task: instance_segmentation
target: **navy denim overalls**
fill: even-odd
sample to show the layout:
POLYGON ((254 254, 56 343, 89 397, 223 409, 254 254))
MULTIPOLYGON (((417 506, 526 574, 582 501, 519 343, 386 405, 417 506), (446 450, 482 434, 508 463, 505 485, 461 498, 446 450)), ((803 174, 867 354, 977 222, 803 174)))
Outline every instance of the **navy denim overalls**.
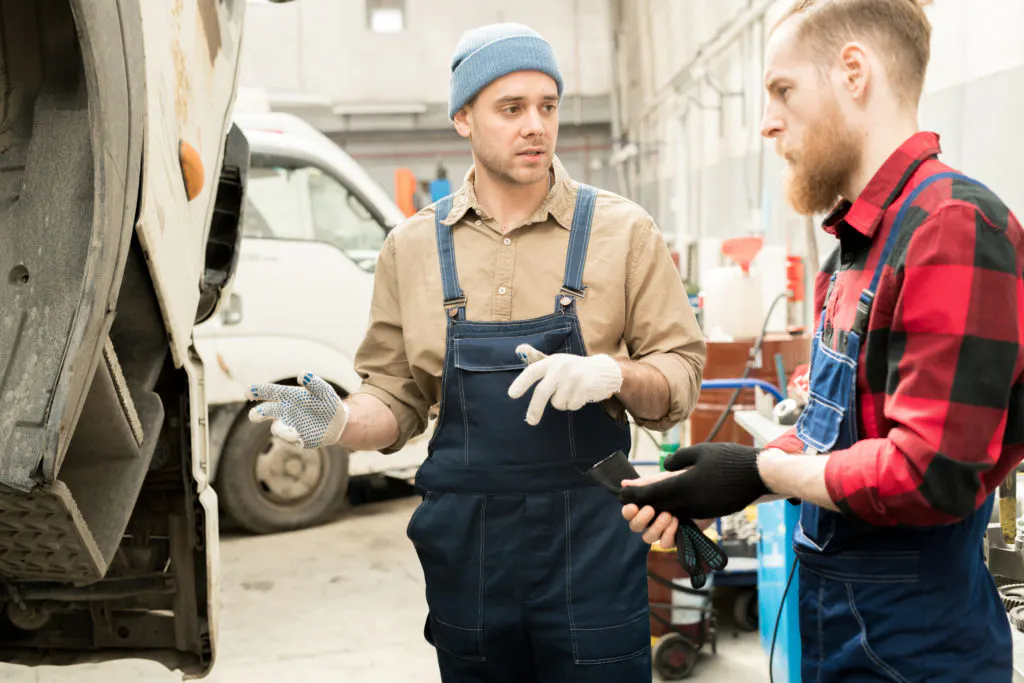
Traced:
POLYGON ((452 229, 440 222, 450 212, 451 196, 438 202, 436 226, 446 309, 449 315, 438 424, 415 484, 424 498, 410 520, 407 532, 416 549, 426 578, 427 621, 424 635, 436 648, 444 682, 634 683, 652 681, 646 564, 648 547, 622 517, 620 502, 584 474, 590 466, 616 450, 630 450, 630 429, 609 416, 600 404, 589 404, 577 412, 563 412, 548 406, 538 426, 527 425, 524 415, 533 390, 517 401, 508 397, 509 387, 525 366, 514 350, 525 342, 544 353, 587 354, 576 311, 576 299, 583 296, 582 278, 597 190, 580 184, 571 230, 562 292, 552 292, 555 312, 542 318, 508 322, 474 322, 465 320, 465 298, 458 282, 452 229))
MULTIPOLYGON (((803 503, 793 545, 800 562, 799 606, 802 647, 802 680, 852 683, 859 681, 1009 683, 1012 665, 1009 628, 1004 608, 984 562, 982 542, 994 503, 991 497, 979 510, 956 524, 926 528, 871 528, 814 505, 803 503)), ((862 292, 855 321, 845 351, 834 351, 821 339, 827 301, 813 342, 810 375, 810 402, 797 423, 797 435, 812 454, 845 449, 857 441, 856 380, 859 353, 879 278, 915 196, 934 180, 960 175, 940 172, 923 180, 901 207, 888 236, 869 289, 862 292)))

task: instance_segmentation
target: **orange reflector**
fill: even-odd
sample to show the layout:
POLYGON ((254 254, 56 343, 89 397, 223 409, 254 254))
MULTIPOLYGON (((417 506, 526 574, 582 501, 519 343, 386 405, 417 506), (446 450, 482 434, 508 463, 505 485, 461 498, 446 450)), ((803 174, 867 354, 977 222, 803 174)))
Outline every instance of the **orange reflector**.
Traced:
POLYGON ((193 200, 201 193, 204 183, 204 171, 200 154, 189 144, 182 140, 179 144, 179 157, 185 189, 189 201, 193 200))
POLYGON ((220 353, 217 353, 216 357, 218 364, 220 368, 228 379, 233 379, 232 373, 230 371, 223 357, 220 353))

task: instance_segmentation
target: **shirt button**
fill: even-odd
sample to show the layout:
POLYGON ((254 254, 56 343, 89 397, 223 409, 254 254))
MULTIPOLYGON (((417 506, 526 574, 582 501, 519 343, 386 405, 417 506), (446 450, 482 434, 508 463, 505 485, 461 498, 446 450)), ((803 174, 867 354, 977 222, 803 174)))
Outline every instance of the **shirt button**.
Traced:
POLYGON ((482 225, 482 221, 478 219, 478 220, 475 221, 475 224, 478 226, 482 225))
POLYGON ((511 239, 509 238, 505 238, 503 241, 503 242, 506 246, 511 244, 511 239))
POLYGON ((500 293, 498 294, 504 295, 508 292, 507 291, 506 287, 500 287, 498 291, 500 293))

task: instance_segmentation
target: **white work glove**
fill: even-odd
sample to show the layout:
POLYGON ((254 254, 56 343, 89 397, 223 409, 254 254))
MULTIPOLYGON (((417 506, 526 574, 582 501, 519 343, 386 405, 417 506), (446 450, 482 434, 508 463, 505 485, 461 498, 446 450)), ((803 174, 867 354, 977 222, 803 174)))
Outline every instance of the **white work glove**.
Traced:
POLYGON ((312 449, 337 443, 348 421, 348 410, 331 386, 322 379, 310 373, 297 378, 301 386, 297 387, 273 384, 251 385, 247 392, 248 400, 264 402, 250 410, 249 419, 254 422, 274 420, 271 429, 272 433, 282 439, 306 449, 312 449))
POLYGON ((538 424, 549 401, 553 407, 559 410, 575 411, 590 403, 599 402, 609 398, 621 389, 623 379, 620 367, 614 359, 604 354, 587 357, 568 354, 557 354, 547 356, 525 343, 516 348, 516 353, 530 364, 511 385, 507 395, 517 400, 533 385, 539 381, 528 407, 526 421, 534 427, 538 424))

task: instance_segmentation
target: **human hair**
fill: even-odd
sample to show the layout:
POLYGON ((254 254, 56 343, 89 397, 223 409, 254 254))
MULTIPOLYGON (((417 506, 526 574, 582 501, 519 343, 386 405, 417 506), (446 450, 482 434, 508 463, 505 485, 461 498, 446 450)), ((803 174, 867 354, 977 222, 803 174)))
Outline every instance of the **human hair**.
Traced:
POLYGON ((852 40, 863 39, 877 49, 886 67, 892 87, 903 104, 916 107, 921 97, 930 56, 931 24, 924 11, 924 7, 931 4, 931 0, 794 0, 776 24, 776 28, 790 18, 798 17, 800 21, 797 31, 797 38, 809 47, 825 68, 835 57, 844 44, 852 40))

